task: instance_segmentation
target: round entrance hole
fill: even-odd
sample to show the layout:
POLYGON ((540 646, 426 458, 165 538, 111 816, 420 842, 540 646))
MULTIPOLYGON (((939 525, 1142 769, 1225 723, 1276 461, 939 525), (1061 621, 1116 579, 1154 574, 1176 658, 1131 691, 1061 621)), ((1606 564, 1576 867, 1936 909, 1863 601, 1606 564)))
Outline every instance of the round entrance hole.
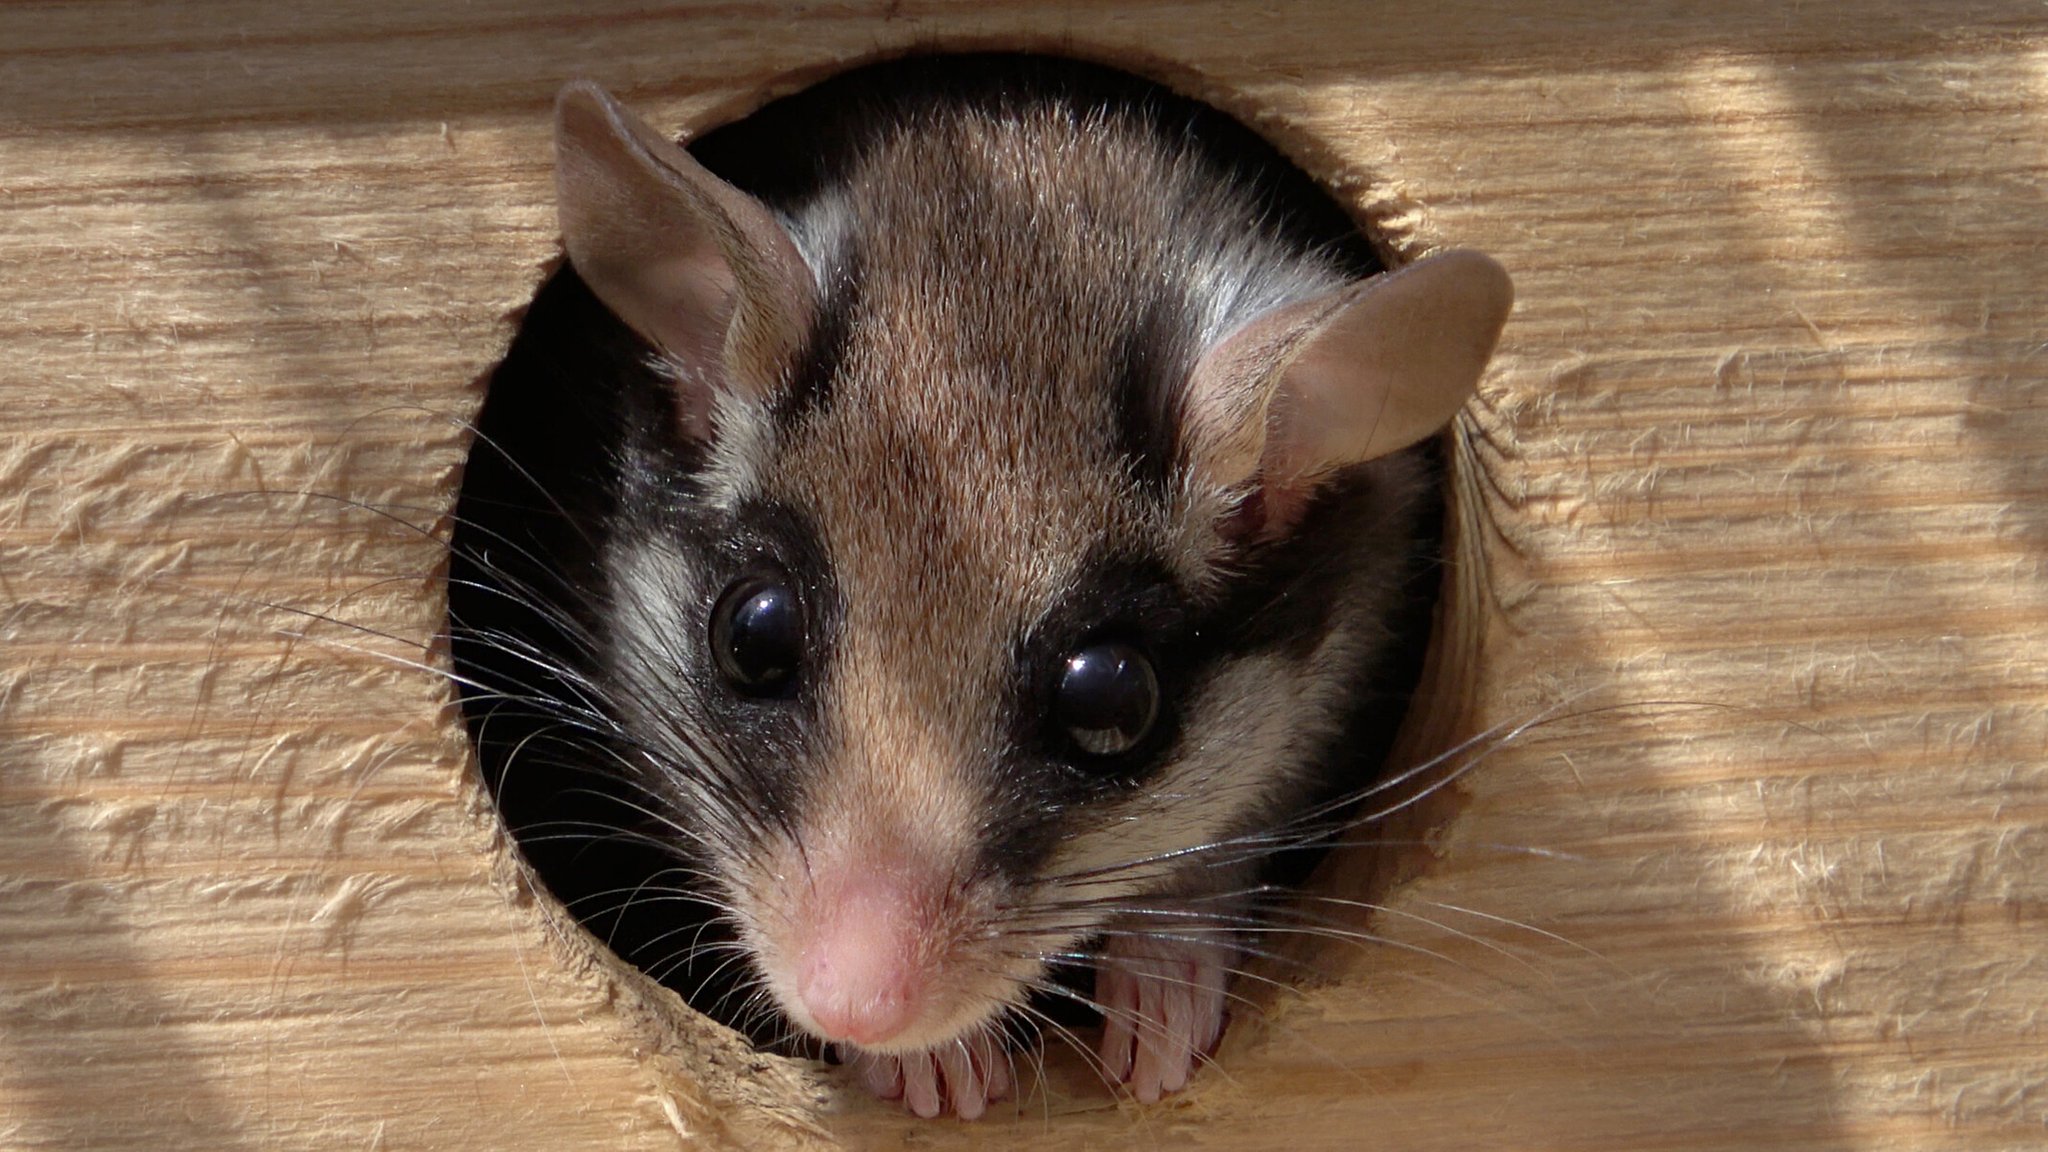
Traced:
MULTIPOLYGON (((1120 71, 1041 57, 981 55, 898 60, 838 76, 690 141, 688 160, 594 87, 564 96, 561 182, 570 257, 543 285, 491 380, 460 497, 448 600, 465 716, 490 793, 529 866, 597 941, 761 1046, 806 1055, 909 1051, 977 1034, 1000 1050, 1109 1017, 1136 1033, 1150 1023, 1137 992, 1097 982, 1168 958, 1215 985, 1214 1013, 1254 1015, 1274 980, 1328 974, 1334 953, 1298 942, 1358 933, 1354 909, 1377 893, 1442 809, 1436 771, 1376 789, 1423 666, 1441 568, 1440 458, 1434 443, 1365 449, 1292 373, 1355 348, 1328 340, 1384 265, 1358 222, 1267 142, 1226 115, 1120 71), (1261 976, 1226 992, 1221 977, 1250 965, 1261 976)), ((923 1112, 910 1057, 874 1076, 923 1112)), ((1167 1041, 1205 1049, 1215 1030, 1199 1023, 1167 1041)))

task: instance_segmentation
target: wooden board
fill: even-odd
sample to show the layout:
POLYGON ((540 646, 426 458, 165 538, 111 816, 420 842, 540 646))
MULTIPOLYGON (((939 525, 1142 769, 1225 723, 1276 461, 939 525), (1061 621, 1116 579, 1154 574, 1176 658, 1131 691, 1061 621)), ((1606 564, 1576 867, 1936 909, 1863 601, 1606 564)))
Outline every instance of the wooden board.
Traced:
MULTIPOLYGON (((405 5, 111 0, 0 8, 0 1080, 0 1145, 16 1148, 367 1148, 923 1146, 1784 1148, 2011 1147, 2048 1140, 2048 644, 2048 463, 2048 13, 2037 4, 1243 4, 405 5), (1514 271, 1521 298, 1496 369, 1455 437, 1458 552, 1431 697, 1410 734, 1412 754, 1564 709, 1483 760, 1371 927, 1384 945, 1314 952, 1316 972, 1232 1030, 1219 1068, 1173 1104, 1147 1110, 1060 1088, 998 1122, 917 1124, 744 1047, 607 966, 525 890, 479 790, 443 677, 437 574, 478 385, 554 250, 547 104, 565 77, 596 76, 664 125, 710 125, 848 62, 923 44, 1062 49, 1150 71, 1260 125, 1409 252, 1448 242, 1489 250, 1514 271)), ((1370 893, 1352 864, 1326 890, 1370 893)))

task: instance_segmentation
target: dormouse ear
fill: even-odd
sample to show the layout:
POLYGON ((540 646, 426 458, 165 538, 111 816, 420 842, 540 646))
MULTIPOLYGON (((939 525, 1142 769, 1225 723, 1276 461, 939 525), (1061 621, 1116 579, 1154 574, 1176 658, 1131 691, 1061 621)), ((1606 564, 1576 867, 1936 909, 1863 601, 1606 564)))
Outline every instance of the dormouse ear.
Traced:
POLYGON ((562 88, 556 107, 556 175, 558 214, 569 261, 606 307, 684 368, 678 381, 685 435, 708 438, 716 388, 758 398, 774 385, 784 357, 802 341, 816 305, 812 277, 787 233, 766 206, 715 176, 591 81, 575 81, 562 88))
POLYGON ((1225 525, 1225 534, 1244 542, 1275 539, 1291 532, 1318 484, 1338 469, 1398 451, 1443 428, 1474 392, 1513 303, 1512 283, 1499 263, 1475 251, 1450 251, 1330 293, 1273 309, 1246 324, 1203 355, 1193 374, 1187 399, 1185 435, 1194 464, 1210 482, 1245 494, 1239 513, 1225 525))

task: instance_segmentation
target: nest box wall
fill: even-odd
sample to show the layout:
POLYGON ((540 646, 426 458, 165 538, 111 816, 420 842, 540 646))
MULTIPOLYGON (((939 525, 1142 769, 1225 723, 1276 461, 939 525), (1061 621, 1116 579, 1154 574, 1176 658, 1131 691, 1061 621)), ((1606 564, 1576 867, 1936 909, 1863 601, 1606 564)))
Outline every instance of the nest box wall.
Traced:
POLYGON ((476 780, 436 646, 447 521, 480 383, 554 252, 548 102, 564 78, 597 77, 660 125, 708 127, 845 64, 919 45, 1056 49, 1143 70, 1265 130, 1406 254, 1452 243, 1492 252, 1516 275, 1520 300, 1494 371, 1452 436, 1455 553, 1429 690, 1407 739, 1416 754, 1571 701, 1570 717, 1518 737, 1461 780, 1464 800, 1370 926, 1386 947, 1338 951, 1229 1035, 1219 1069, 1174 1103, 1144 1110, 1056 1086, 1009 1120, 913 1126, 930 1146, 1302 1146, 1793 1147, 2006 1146, 2042 1138, 2048 1119, 2048 867, 2048 584, 2041 575, 2048 489, 2048 16, 2036 4, 1615 6, 1569 3, 705 6, 192 5, 123 1, 8 7, 0 20, 0 752, 0 1144, 12 1147, 741 1147, 893 1145, 914 1125, 802 1064, 758 1056, 590 951, 522 881, 476 780))

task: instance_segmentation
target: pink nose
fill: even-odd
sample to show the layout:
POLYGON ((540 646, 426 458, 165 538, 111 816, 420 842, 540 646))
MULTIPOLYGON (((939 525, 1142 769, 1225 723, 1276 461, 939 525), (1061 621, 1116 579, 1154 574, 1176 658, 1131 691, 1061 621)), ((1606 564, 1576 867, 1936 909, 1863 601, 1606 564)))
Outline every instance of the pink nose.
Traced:
POLYGON ((795 988, 806 1012, 827 1039, 869 1045, 883 1043, 911 1027, 923 1010, 923 980, 918 916, 912 902, 898 885, 877 877, 850 877, 835 899, 818 903, 818 919, 800 961, 795 988))

